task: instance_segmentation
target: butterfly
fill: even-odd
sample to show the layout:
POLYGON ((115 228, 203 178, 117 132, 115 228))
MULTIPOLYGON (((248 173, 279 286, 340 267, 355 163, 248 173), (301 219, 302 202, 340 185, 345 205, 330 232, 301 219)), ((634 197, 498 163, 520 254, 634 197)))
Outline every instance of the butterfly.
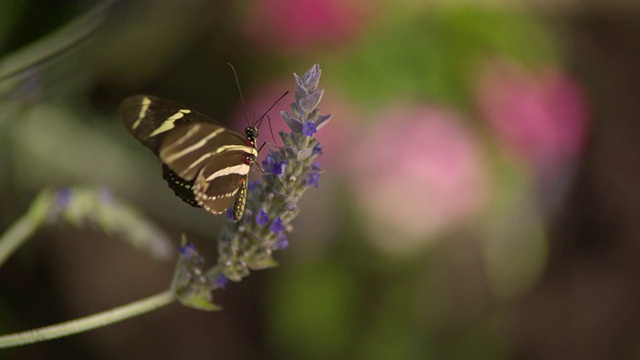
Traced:
POLYGON ((226 128, 207 116, 175 102, 151 95, 135 95, 122 100, 120 107, 120 113, 126 127, 133 136, 162 160, 162 176, 177 196, 190 205, 202 208, 214 214, 221 214, 233 206, 233 219, 237 222, 242 218, 246 203, 249 171, 259 155, 256 143, 259 133, 255 125, 247 126, 244 134, 226 128))

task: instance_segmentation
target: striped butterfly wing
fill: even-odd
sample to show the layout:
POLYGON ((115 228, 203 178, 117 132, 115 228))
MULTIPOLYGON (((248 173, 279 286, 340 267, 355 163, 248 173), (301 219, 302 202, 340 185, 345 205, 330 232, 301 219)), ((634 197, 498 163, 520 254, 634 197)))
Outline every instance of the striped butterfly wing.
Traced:
POLYGON ((214 124, 206 123, 178 126, 167 135, 161 144, 159 155, 164 164, 174 172, 179 177, 188 181, 194 181, 192 190, 198 205, 215 214, 222 213, 234 203, 234 220, 239 220, 243 214, 246 197, 246 189, 250 168, 258 154, 257 150, 253 145, 255 141, 238 133, 214 124))
POLYGON ((130 133, 144 145, 157 155, 162 141, 171 130, 181 125, 187 125, 197 123, 211 123, 222 127, 209 117, 178 103, 154 96, 146 95, 136 95, 127 98, 122 101, 120 107, 120 113, 126 126, 130 133))
MULTIPOLYGON (((151 95, 134 95, 123 100, 120 105, 120 113, 126 127, 133 136, 158 156, 161 143, 169 132, 178 126, 200 123, 211 123, 216 124, 214 120, 203 114, 192 110, 185 106, 175 102, 151 95)), ((163 163, 162 169, 163 177, 175 194, 185 202, 193 206, 199 207, 192 189, 194 181, 182 178, 163 163)))
POLYGON ((184 179, 180 177, 174 172, 166 165, 162 163, 162 168, 163 178, 167 183, 169 187, 173 190, 175 195, 182 199, 185 202, 195 207, 201 207, 198 203, 195 197, 193 190, 194 181, 189 181, 184 179))
MULTIPOLYGON (((237 222, 242 216, 246 199, 246 189, 250 167, 258 154, 253 136, 249 137, 225 128, 206 116, 177 103, 157 97, 145 95, 137 95, 124 99, 120 107, 120 112, 129 131, 162 160, 163 177, 177 196, 191 205, 201 207, 215 214, 222 213, 234 203, 234 218, 237 222)), ((252 128, 251 134, 258 133, 252 128)))

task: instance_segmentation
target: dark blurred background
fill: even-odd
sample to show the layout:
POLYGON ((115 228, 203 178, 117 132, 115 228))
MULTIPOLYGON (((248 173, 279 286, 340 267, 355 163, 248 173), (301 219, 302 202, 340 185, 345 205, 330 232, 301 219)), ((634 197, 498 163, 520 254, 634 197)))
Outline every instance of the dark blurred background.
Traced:
MULTIPOLYGON (((129 135, 117 113, 119 101, 136 93, 150 93, 181 102, 241 131, 246 124, 228 61, 236 66, 250 117, 263 112, 286 90, 293 90, 293 71, 301 75, 316 62, 323 68, 321 110, 335 117, 318 135, 324 146, 321 186, 306 193, 288 249, 277 255, 281 265, 275 269, 260 271, 214 295, 224 312, 199 312, 176 304, 119 324, 72 337, 0 352, 2 359, 640 359, 640 124, 640 4, 630 0, 464 1, 318 0, 172 1, 82 1, 2 0, 0 8, 0 232, 17 220, 41 190, 80 186, 104 187, 158 223, 176 243, 184 232, 211 263, 216 259, 216 239, 221 220, 181 202, 161 179, 159 161, 129 135)), ((0 334, 21 331, 91 314, 154 294, 169 287, 174 263, 156 261, 94 227, 77 228, 59 223, 42 230, 0 269, 0 334)), ((274 132, 283 127, 279 114, 293 100, 289 95, 271 115, 274 132)), ((275 142, 263 124, 261 141, 275 142)))

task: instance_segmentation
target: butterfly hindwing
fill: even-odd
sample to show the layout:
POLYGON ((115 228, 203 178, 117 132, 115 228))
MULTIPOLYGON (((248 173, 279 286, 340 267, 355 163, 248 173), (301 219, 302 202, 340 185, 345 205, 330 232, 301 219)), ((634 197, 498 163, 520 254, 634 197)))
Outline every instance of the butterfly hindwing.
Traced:
POLYGON ((215 124, 203 123, 188 125, 182 125, 168 133, 160 145, 159 158, 181 177, 188 180, 193 180, 204 165, 209 163, 209 168, 216 168, 220 169, 244 163, 242 156, 233 155, 253 154, 257 157, 257 150, 248 144, 246 139, 240 134, 215 124))
POLYGON ((195 195, 193 191, 193 187, 194 181, 188 181, 180 177, 174 172, 165 164, 162 164, 163 177, 167 183, 170 188, 174 191, 175 195, 181 198, 185 202, 195 207, 201 207, 196 200, 195 195))
MULTIPOLYGON (((250 165, 244 161, 244 154, 240 153, 235 153, 222 157, 217 157, 201 169, 195 182, 193 190, 198 204, 209 211, 216 213, 221 213, 232 206, 237 198, 246 196, 246 192, 242 190, 242 186, 246 186, 250 165)), ((233 209, 237 216, 241 217, 242 213, 235 211, 235 205, 233 209)))

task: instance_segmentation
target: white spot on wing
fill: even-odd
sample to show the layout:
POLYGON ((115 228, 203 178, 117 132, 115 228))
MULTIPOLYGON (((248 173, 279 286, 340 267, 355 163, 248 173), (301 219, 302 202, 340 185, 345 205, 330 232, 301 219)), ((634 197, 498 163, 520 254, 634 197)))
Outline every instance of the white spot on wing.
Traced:
POLYGON ((184 117, 185 114, 187 114, 191 113, 191 110, 187 109, 180 109, 179 111, 170 117, 166 120, 155 130, 149 135, 149 137, 153 137, 159 134, 167 131, 175 127, 175 121, 176 121, 184 117))
POLYGON ((189 153, 193 151, 198 149, 206 144, 210 140, 216 136, 225 129, 220 128, 215 131, 206 136, 206 137, 195 144, 188 147, 179 152, 176 153, 163 159, 166 162, 172 162, 189 153))
POLYGON ((144 97, 142 101, 142 106, 137 119, 132 126, 132 129, 136 129, 140 124, 142 120, 146 115, 146 113, 151 103, 151 102, 150 98, 146 97, 144 97))
POLYGON ((254 147, 243 145, 224 145, 226 146, 222 146, 217 149, 216 153, 219 153, 227 151, 242 151, 254 155, 254 157, 258 157, 258 151, 254 147))
POLYGON ((169 145, 163 148, 161 151, 161 157, 165 157, 162 154, 166 154, 166 153, 171 151, 175 147, 181 145, 192 136, 199 131, 201 126, 198 124, 196 124, 187 131, 187 133, 180 138, 169 145))
POLYGON ((244 175, 249 174, 250 166, 246 164, 239 164, 241 165, 230 166, 219 170, 210 175, 206 179, 206 181, 211 181, 219 177, 232 174, 244 175))
POLYGON ((212 156, 216 154, 212 152, 208 152, 210 153, 207 153, 202 156, 195 161, 190 164, 188 168, 184 171, 185 173, 191 170, 208 158, 211 156, 212 156))

